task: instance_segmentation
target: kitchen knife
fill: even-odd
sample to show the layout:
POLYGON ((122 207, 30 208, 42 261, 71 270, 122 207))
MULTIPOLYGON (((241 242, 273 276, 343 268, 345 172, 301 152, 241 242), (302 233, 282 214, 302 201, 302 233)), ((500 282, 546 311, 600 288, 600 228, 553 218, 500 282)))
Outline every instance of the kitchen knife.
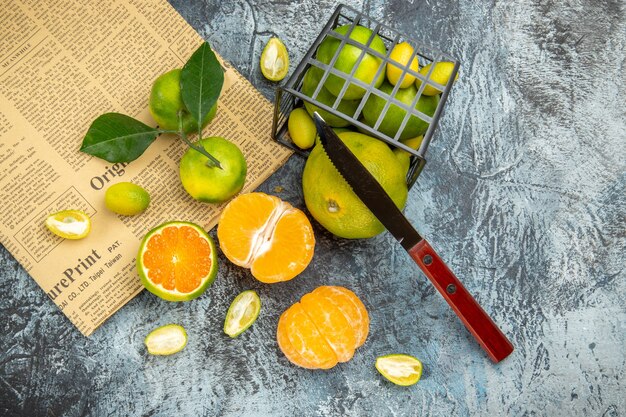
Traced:
POLYGON ((432 283, 493 361, 497 363, 507 357, 513 350, 512 344, 437 254, 426 240, 421 237, 377 181, 316 112, 314 118, 322 146, 333 164, 360 199, 404 248, 432 283))

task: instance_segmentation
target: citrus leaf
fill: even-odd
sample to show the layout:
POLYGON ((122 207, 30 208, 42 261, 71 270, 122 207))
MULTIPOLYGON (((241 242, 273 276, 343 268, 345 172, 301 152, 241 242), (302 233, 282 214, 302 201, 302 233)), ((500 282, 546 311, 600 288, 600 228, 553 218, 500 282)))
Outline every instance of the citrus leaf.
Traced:
POLYGON ((184 105, 198 124, 201 127, 201 122, 209 112, 218 99, 224 82, 224 72, 218 60, 207 42, 204 42, 193 54, 182 69, 181 74, 181 93, 184 105))
POLYGON ((160 131, 128 116, 118 113, 106 113, 94 120, 88 130, 83 141, 80 151, 100 158, 112 163, 119 162, 129 162, 134 160, 140 156, 151 143, 155 140, 160 131))

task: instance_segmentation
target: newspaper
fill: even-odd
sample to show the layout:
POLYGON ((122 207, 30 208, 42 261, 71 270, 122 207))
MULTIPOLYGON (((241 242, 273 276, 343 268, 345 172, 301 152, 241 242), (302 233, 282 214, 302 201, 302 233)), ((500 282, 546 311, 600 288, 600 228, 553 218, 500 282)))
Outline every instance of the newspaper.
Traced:
MULTIPOLYGON (((155 125, 147 109, 151 84, 162 73, 182 66, 203 40, 165 0, 112 0, 104 2, 90 2, 13 0, 3 3, 0 34, 0 241, 30 274, 52 300, 84 335, 89 335, 110 316, 143 289, 136 271, 135 260, 141 238, 153 227, 165 221, 182 220, 194 222, 209 230, 217 224, 222 206, 196 202, 183 190, 178 177, 178 163, 187 146, 175 137, 164 135, 158 138, 139 159, 130 163, 109 163, 78 151, 90 123, 99 115, 113 110, 136 118, 151 126, 155 125), (104 207, 104 193, 108 186, 121 181, 130 181, 142 186, 150 193, 152 200, 147 211, 138 216, 126 217, 113 214, 104 207), (93 219, 90 235, 81 240, 63 240, 45 229, 44 220, 48 214, 67 209, 81 209, 93 219)), ((252 191, 288 159, 291 152, 271 140, 272 105, 245 79, 225 62, 221 61, 226 70, 217 116, 203 133, 208 136, 223 136, 240 146, 248 162, 248 175, 243 192, 252 191)))

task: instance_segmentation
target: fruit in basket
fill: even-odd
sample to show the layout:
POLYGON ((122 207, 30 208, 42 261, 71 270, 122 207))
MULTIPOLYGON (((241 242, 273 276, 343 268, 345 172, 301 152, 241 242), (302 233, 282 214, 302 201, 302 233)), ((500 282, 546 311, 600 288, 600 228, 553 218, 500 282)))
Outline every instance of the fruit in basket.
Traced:
POLYGON ((271 81, 279 81, 285 78, 289 69, 289 58, 287 50, 283 42, 279 38, 273 37, 268 42, 264 48, 260 60, 260 69, 265 78, 271 81))
POLYGON ((182 184, 187 193, 199 201, 211 203, 221 203, 231 198, 241 190, 245 182, 247 167, 245 157, 237 145, 221 137, 208 137, 194 143, 202 147, 220 162, 221 168, 212 164, 206 156, 190 147, 180 160, 179 173, 182 184))
POLYGON ((213 282, 217 273, 217 258, 215 245, 211 237, 199 226, 193 223, 178 221, 174 221, 159 225, 146 234, 141 243, 137 257, 137 265, 138 273, 144 286, 152 293, 166 300, 173 301, 188 301, 201 295, 213 282))
MULTIPOLYGON (((384 67, 379 73, 379 68, 383 63, 383 59, 366 52, 354 73, 354 77, 366 84, 374 84, 377 88, 383 82, 385 75, 384 67)), ((345 43, 340 52, 333 68, 345 73, 348 78, 364 48, 345 43)), ((356 24, 348 37, 364 46, 373 34, 373 37, 370 48, 382 55, 386 55, 386 48, 382 39, 368 28, 356 24)), ((317 50, 317 59, 328 66, 341 43, 339 39, 328 35, 322 42, 317 50)), ((346 80, 339 76, 330 73, 325 84, 326 88, 335 96, 339 96, 346 80)), ((350 100, 358 99, 364 96, 366 90, 351 82, 342 98, 350 100)), ((352 26, 348 23, 333 30, 342 35, 346 35, 352 26)))
MULTIPOLYGON (((394 138, 406 115, 406 111, 394 103, 390 104, 382 121, 377 130, 390 137, 394 138)), ((363 116, 366 124, 371 127, 374 127, 380 114, 389 100, 373 93, 369 97, 363 109, 363 116)), ((399 137, 402 140, 422 135, 426 132, 429 123, 416 116, 412 115, 407 122, 399 137)), ((421 96, 414 108, 427 116, 433 116, 439 102, 439 96, 421 96)), ((400 89, 396 92, 395 99, 409 106, 413 103, 417 93, 417 87, 412 84, 408 88, 400 89)), ((394 86, 386 82, 378 89, 386 94, 391 95, 394 86)))
MULTIPOLYGON (((403 42, 396 45, 391 52, 389 56, 390 60, 395 61, 401 65, 394 64, 393 62, 388 62, 386 68, 387 79, 389 83, 395 86, 398 82, 403 71, 403 66, 408 66, 411 71, 418 72, 419 70, 418 58, 414 54, 414 49, 408 42, 403 42), (409 66, 409 60, 413 58, 411 62, 409 66)), ((399 88, 407 88, 415 81, 416 77, 406 72, 399 88)))
MULTIPOLYGON (((185 106, 182 99, 180 83, 181 69, 175 69, 161 75, 155 81, 150 92, 149 109, 150 113, 161 129, 168 130, 179 130, 179 125, 178 114, 181 113, 182 117, 182 125, 185 133, 197 132, 198 126, 196 122, 185 106)), ((203 128, 214 119, 217 111, 217 102, 210 110, 205 117, 202 123, 203 128)))
MULTIPOLYGON (((384 227, 355 194, 334 166, 324 151, 322 146, 318 144, 311 151, 304 167, 302 182, 305 203, 310 213, 322 226, 335 235, 344 238, 370 238, 382 232, 384 227)), ((400 209, 404 208, 408 192, 405 176, 406 172, 389 146, 379 140, 357 132, 345 132, 338 135, 361 162, 383 187, 400 209)))
MULTIPOLYGON (((410 159, 412 154, 400 148, 394 148, 393 151, 398 159, 405 173, 407 172, 410 167, 410 159)), ((404 144, 413 149, 418 149, 423 139, 423 136, 419 136, 417 137, 404 140, 399 141, 404 144)))
MULTIPOLYGON (((304 105, 311 118, 316 110, 327 124, 333 127, 344 127, 349 126, 349 122, 338 116, 332 114, 309 102, 304 101, 304 105)), ((322 77, 323 72, 320 68, 314 67, 310 67, 304 76, 302 88, 302 93, 310 97, 312 97, 322 77)), ((337 111, 346 115, 352 117, 356 110, 359 104, 359 100, 350 100, 342 99, 338 105, 337 111)), ((322 87, 319 92, 315 100, 327 106, 332 108, 337 98, 324 87, 322 87)))
POLYGON ((290 113, 288 121, 288 129, 290 137, 295 145, 302 149, 308 149, 313 146, 317 132, 313 119, 311 117, 304 108, 296 108, 290 113))
POLYGON ((329 369, 341 362, 348 362, 353 356, 356 349, 364 344, 369 332, 369 318, 367 310, 359 298, 351 291, 343 287, 335 286, 321 286, 304 296, 297 302, 287 309, 280 317, 277 329, 277 340, 279 347, 290 362, 298 366, 309 369, 329 369))
POLYGON ((220 248, 226 257, 236 265, 250 269, 254 278, 265 283, 273 283, 290 280, 302 272, 310 263, 314 253, 315 239, 311 224, 303 212, 277 197, 263 193, 255 192, 240 195, 228 203, 222 212, 217 231, 220 248))
MULTIPOLYGON (((455 65, 451 62, 437 62, 430 76, 431 80, 445 87, 447 84, 452 74, 455 65)), ((442 91, 433 86, 427 84, 424 88, 423 94, 427 96, 433 96, 442 92, 442 91)), ((432 64, 428 64, 420 70, 420 74, 426 77, 431 68, 432 64)), ((421 84, 422 80, 416 79, 416 85, 418 89, 421 84)), ((458 78, 458 72, 455 78, 455 82, 458 78)))
POLYGON ((118 214, 130 216, 138 214, 146 210, 150 202, 150 196, 146 190, 140 186, 129 182, 120 182, 107 188, 105 195, 105 206, 111 211, 118 214))

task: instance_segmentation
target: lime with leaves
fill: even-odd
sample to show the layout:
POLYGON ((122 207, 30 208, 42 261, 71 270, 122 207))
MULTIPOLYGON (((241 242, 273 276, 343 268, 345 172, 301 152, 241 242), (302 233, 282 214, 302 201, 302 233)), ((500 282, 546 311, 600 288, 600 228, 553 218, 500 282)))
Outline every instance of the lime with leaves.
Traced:
POLYGON ((202 148, 219 161, 219 165, 210 160, 205 155, 190 147, 182 157, 179 167, 179 173, 182 184, 187 193, 199 201, 210 203, 220 203, 228 200, 241 191, 245 182, 247 171, 247 165, 244 155, 237 145, 221 137, 208 137, 194 143, 194 145, 202 148))
MULTIPOLYGON (((153 118, 157 123, 161 129, 170 130, 179 130, 179 113, 182 119, 182 126, 185 133, 197 132, 198 128, 197 123, 183 102, 183 98, 181 92, 181 69, 174 69, 159 76, 153 84, 150 96, 149 105, 149 110, 153 118)), ((215 103, 203 119, 202 127, 204 127, 213 120, 217 111, 217 103, 215 103)))

